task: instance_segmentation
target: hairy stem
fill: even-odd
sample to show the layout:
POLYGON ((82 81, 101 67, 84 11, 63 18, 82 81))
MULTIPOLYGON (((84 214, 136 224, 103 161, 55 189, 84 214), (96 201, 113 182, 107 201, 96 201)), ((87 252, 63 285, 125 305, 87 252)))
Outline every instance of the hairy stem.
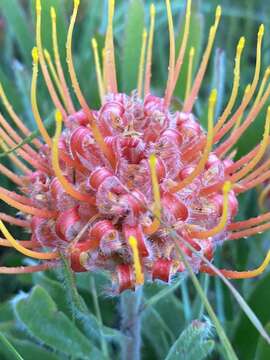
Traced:
POLYGON ((141 346, 141 323, 140 308, 142 300, 142 286, 135 291, 136 292, 127 291, 122 294, 120 300, 121 324, 121 331, 125 334, 127 338, 122 343, 121 356, 121 360, 140 360, 141 356, 140 350, 141 346))

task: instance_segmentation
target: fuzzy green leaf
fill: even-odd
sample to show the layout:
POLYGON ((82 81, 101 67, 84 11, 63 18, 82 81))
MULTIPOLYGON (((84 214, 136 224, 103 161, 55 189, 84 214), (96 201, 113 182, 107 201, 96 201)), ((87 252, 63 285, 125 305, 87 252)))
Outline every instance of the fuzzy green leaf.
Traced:
POLYGON ((24 360, 24 359, 17 351, 4 334, 0 333, 0 341, 1 347, 0 345, 1 351, 1 353, 9 360, 24 360))
MULTIPOLYGON (((263 360, 270 359, 270 348, 269 344, 263 339, 261 337, 258 343, 255 360, 263 360)), ((268 323, 265 328, 266 330, 269 334, 270 336, 270 323, 268 323)))
POLYGON ((76 327, 63 313, 58 311, 57 306, 47 292, 43 288, 36 286, 29 295, 22 299, 17 301, 15 305, 15 312, 18 319, 22 326, 24 326, 28 333, 48 346, 67 355, 84 359, 94 358, 102 358, 102 355, 99 351, 76 327))
POLYGON ((196 320, 191 323, 188 328, 184 330, 176 341, 171 348, 165 360, 179 360, 177 359, 186 360, 197 360, 204 359, 213 349, 214 345, 213 341, 208 341, 207 339, 209 335, 210 327, 208 323, 204 323, 196 320))

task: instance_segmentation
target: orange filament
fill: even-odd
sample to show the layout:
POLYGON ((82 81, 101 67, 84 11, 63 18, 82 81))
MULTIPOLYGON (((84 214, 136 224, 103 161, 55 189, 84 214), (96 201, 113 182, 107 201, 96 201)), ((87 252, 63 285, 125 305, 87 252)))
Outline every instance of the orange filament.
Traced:
POLYGON ((208 159, 209 153, 211 152, 213 141, 213 131, 214 115, 214 111, 217 98, 217 92, 214 88, 214 91, 213 89, 209 98, 208 117, 208 129, 206 143, 204 151, 200 160, 193 172, 188 176, 181 182, 175 185, 171 186, 170 191, 172 192, 176 192, 182 189, 191 183, 203 170, 208 159))
POLYGON ((153 50, 154 28, 155 30, 155 14, 156 12, 155 5, 152 3, 150 7, 150 26, 148 44, 146 59, 145 81, 144 92, 145 96, 149 94, 150 93, 151 75, 152 60, 153 50))
POLYGON ((264 131, 263 138, 258 151, 251 161, 237 173, 232 176, 231 179, 232 182, 236 182, 238 181, 246 175, 256 166, 263 156, 267 148, 269 140, 270 120, 270 107, 268 107, 264 131))
POLYGON ((210 28, 210 29, 207 46, 203 56, 203 58, 197 74, 192 88, 189 96, 185 102, 183 108, 183 112, 187 112, 187 113, 191 112, 201 86, 202 81, 207 67, 215 38, 221 15, 221 8, 219 5, 216 10, 215 21, 214 25, 210 28))
POLYGON ((138 244, 137 240, 134 236, 130 236, 128 240, 130 246, 132 251, 133 257, 133 262, 135 275, 135 279, 136 285, 143 285, 144 283, 144 273, 143 273, 140 259, 139 255, 138 244))
POLYGON ((62 129, 62 115, 61 113, 58 109, 55 113, 56 129, 55 135, 53 140, 52 151, 52 166, 56 176, 59 181, 66 192, 68 194, 75 199, 79 201, 87 202, 93 204, 95 203, 95 199, 91 196, 86 194, 83 194, 72 186, 65 177, 62 172, 59 163, 59 153, 58 144, 62 129))
MULTIPOLYGON (((233 132, 238 129, 241 124, 243 116, 243 112, 242 115, 240 115, 237 119, 233 128, 232 131, 233 132)), ((242 103, 245 98, 250 90, 251 86, 251 84, 248 84, 245 89, 244 94, 243 100, 242 99, 242 103)))
MULTIPOLYGON (((241 103, 239 107, 235 113, 232 117, 227 123, 224 127, 222 127, 215 137, 215 142, 219 141, 232 127, 238 119, 242 116, 252 97, 256 89, 258 83, 261 65, 261 54, 262 40, 264 32, 264 27, 265 26, 261 25, 258 32, 257 47, 256 54, 257 54, 256 58, 256 62, 254 75, 253 80, 251 84, 250 91, 246 92, 241 103)), ((251 112, 258 107, 259 107, 259 103, 258 106, 256 103, 256 106, 253 105, 251 112)))
MULTIPOLYGON (((25 174, 31 174, 31 171, 17 158, 17 156, 12 153, 9 153, 8 156, 13 163, 25 174)), ((0 146, 3 150, 5 152, 9 152, 10 148, 5 144, 4 140, 0 138, 0 146)))
POLYGON ((59 51, 58 46, 57 30, 56 17, 56 12, 54 7, 51 7, 50 12, 51 16, 52 28, 52 39, 53 47, 54 59, 56 66, 57 73, 59 78, 63 94, 63 100, 67 109, 69 114, 73 114, 76 111, 73 104, 65 78, 63 69, 61 63, 59 51))
POLYGON ((29 266, 10 267, 0 267, 0 274, 7 274, 5 275, 14 274, 19 274, 34 273, 50 269, 51 268, 56 266, 55 264, 53 265, 48 263, 44 263, 44 264, 29 266))
POLYGON ((264 204, 266 199, 268 196, 270 192, 270 184, 268 184, 263 190, 260 194, 258 201, 258 203, 261 209, 265 208, 264 207, 264 204))
POLYGON ((151 225, 147 227, 144 228, 144 232, 149 235, 157 231, 160 225, 161 211, 161 205, 160 190, 156 169, 156 164, 157 160, 155 155, 153 153, 149 158, 149 164, 151 176, 152 186, 152 191, 154 199, 153 209, 153 213, 155 217, 155 218, 151 225))
POLYGON ((138 76, 138 86, 137 84, 138 97, 140 98, 142 97, 143 85, 144 72, 145 62, 146 45, 147 41, 147 30, 145 29, 143 30, 142 39, 142 43, 140 57, 139 69, 138 76))
POLYGON ((188 95, 189 94, 192 82, 193 65, 195 52, 195 48, 193 47, 190 48, 189 57, 188 69, 187 76, 187 82, 185 95, 185 99, 187 99, 188 95))
POLYGON ((101 102, 102 103, 103 103, 105 94, 104 85, 102 77, 101 65, 100 62, 98 50, 98 46, 97 42, 95 38, 93 38, 92 41, 92 47, 94 55, 96 72, 97 80, 98 82, 99 94, 101 102))
POLYGON ((113 29, 113 21, 115 6, 115 0, 109 0, 108 3, 108 23, 105 42, 105 68, 107 88, 108 92, 113 93, 117 93, 117 80, 116 75, 115 56, 114 52, 113 29))
POLYGON ((258 115, 260 111, 265 104, 269 97, 270 93, 270 86, 269 84, 264 94, 259 102, 255 107, 253 106, 249 114, 246 119, 243 123, 236 131, 231 134, 229 138, 225 141, 218 147, 217 146, 216 152, 217 156, 224 156, 234 145, 237 141, 258 115))
POLYGON ((0 166, 0 173, 1 173, 11 180, 14 183, 19 186, 23 186, 24 184, 22 180, 18 175, 14 173, 3 165, 1 163, 0 166))
POLYGON ((166 0, 166 5, 168 22, 169 34, 170 51, 169 60, 169 70, 167 84, 165 92, 164 104, 167 106, 170 104, 170 95, 169 97, 172 88, 174 79, 175 63, 175 42, 174 27, 172 13, 170 0, 166 0))
POLYGON ((12 207, 17 209, 18 210, 28 214, 44 218, 52 218, 56 217, 57 213, 57 212, 44 209, 41 209, 37 208, 27 205, 25 205, 14 199, 9 195, 5 193, 1 190, 0 193, 0 199, 12 207))
POLYGON ((38 68, 38 50, 35 46, 32 51, 33 65, 33 71, 31 87, 31 97, 32 111, 37 125, 41 135, 49 147, 51 147, 52 142, 50 137, 44 125, 40 115, 37 103, 37 96, 36 92, 37 88, 38 68))
MULTIPOLYGON (((26 248, 30 249, 40 247, 40 245, 37 241, 25 240, 17 240, 16 238, 16 242, 17 242, 26 248)), ((7 247, 13 247, 13 246, 8 240, 0 238, 0 246, 7 247)))
POLYGON ((39 60, 41 67, 44 79, 46 83, 48 91, 53 102, 56 108, 58 108, 61 112, 65 119, 67 115, 65 110, 60 100, 59 99, 48 71, 46 63, 43 52, 43 50, 41 32, 41 13, 42 9, 41 6, 41 2, 40 0, 36 0, 36 42, 38 50, 39 60))
POLYGON ((267 213, 259 215, 259 216, 242 221, 232 223, 228 225, 227 229, 231 231, 236 230, 248 228, 259 224, 266 221, 270 220, 270 212, 267 212, 267 213))
POLYGON ((0 219, 11 224, 22 227, 30 227, 30 222, 26 220, 22 220, 6 214, 4 213, 0 213, 0 219))
MULTIPOLYGON (((219 270, 226 278, 235 279, 245 279, 252 278, 256 277, 260 275, 265 271, 267 267, 270 262, 270 252, 269 250, 263 262, 257 269, 246 271, 237 271, 227 270, 223 269, 219 270)), ((205 272, 211 275, 215 275, 215 273, 213 270, 206 266, 199 270, 202 270, 200 271, 205 272)))
POLYGON ((187 44, 190 28, 190 24, 191 10, 192 0, 187 0, 187 5, 186 9, 185 22, 183 37, 181 45, 176 63, 176 65, 174 73, 174 79, 173 86, 170 92, 169 99, 172 95, 177 82, 179 77, 183 62, 185 55, 187 44))
MULTIPOLYGON (((26 152, 20 148, 19 148, 16 150, 21 157, 34 167, 34 168, 39 169, 47 173, 48 173, 48 169, 44 166, 41 164, 40 160, 26 152)), ((12 148, 17 146, 18 144, 13 141, 12 140, 2 128, 0 126, 0 137, 6 142, 8 146, 12 148)))
POLYGON ((245 38, 241 37, 238 43, 236 53, 234 72, 234 76, 232 90, 231 95, 226 107, 223 112, 218 121, 215 127, 215 133, 217 133, 226 121, 229 115, 230 115, 236 100, 238 94, 240 79, 240 67, 241 57, 245 44, 245 38))
POLYGON ((229 206, 229 200, 228 196, 231 189, 231 182, 227 181, 224 183, 223 190, 223 208, 221 217, 218 224, 213 228, 209 230, 203 231, 191 231, 191 236, 199 239, 203 239, 211 237, 223 231, 226 226, 228 218, 229 206))
POLYGON ((50 260, 58 258, 59 256, 56 252, 52 253, 45 253, 33 251, 26 248, 14 239, 14 238, 7 229, 2 221, 0 219, 0 229, 4 236, 17 251, 29 257, 42 260, 50 260))
MULTIPOLYGON (((0 84, 0 96, 2 100, 3 104, 7 111, 9 115, 13 121, 18 127, 21 130, 23 134, 27 136, 31 135, 31 133, 28 128, 24 125, 22 121, 19 117, 15 112, 12 107, 5 93, 1 83, 0 84)), ((38 147, 40 147, 42 144, 37 139, 32 141, 38 147)))

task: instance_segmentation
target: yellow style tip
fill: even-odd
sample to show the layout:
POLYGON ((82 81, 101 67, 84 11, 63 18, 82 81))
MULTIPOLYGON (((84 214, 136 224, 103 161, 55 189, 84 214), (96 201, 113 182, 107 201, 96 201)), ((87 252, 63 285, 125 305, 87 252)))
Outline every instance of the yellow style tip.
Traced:
POLYGON ((55 120, 57 124, 62 123, 63 117, 61 112, 59 112, 61 111, 57 109, 55 112, 55 120))
POLYGON ((80 0, 74 0, 74 8, 78 8, 80 4, 80 0))
POLYGON ((209 103, 214 104, 216 103, 217 97, 217 89, 213 89, 211 92, 209 99, 209 103))
POLYGON ((38 61, 38 50, 36 46, 34 48, 33 46, 32 53, 32 58, 34 63, 36 64, 38 61))
POLYGON ((149 157, 149 163, 152 168, 155 169, 156 165, 156 159, 157 161, 156 156, 157 155, 151 154, 149 157))
POLYGON ((262 37, 264 34, 264 24, 261 24, 259 28, 258 35, 258 37, 262 37))
POLYGON ((41 11, 41 1, 40 0, 36 0, 36 11, 39 12, 41 11))
POLYGON ((222 12, 222 9, 220 5, 218 5, 216 9, 216 15, 215 13, 216 20, 219 20, 221 16, 222 12))
POLYGON ((232 188, 232 183, 230 181, 226 181, 223 186, 223 192, 224 194, 228 194, 232 188))
POLYGON ((144 28, 143 33, 143 39, 145 40, 147 37, 147 32, 146 28, 144 28))
POLYGON ((50 14, 52 19, 56 19, 56 12, 54 7, 52 6, 50 9, 50 14))
POLYGON ((241 50, 244 48, 245 44, 245 37, 242 36, 239 41, 238 45, 238 49, 241 50))
POLYGON ((95 38, 92 38, 91 43, 92 41, 92 47, 95 49, 97 49, 98 45, 97 46, 97 42, 95 38))
POLYGON ((152 17, 155 16, 156 9, 154 3, 151 3, 150 8, 150 14, 152 17))
POLYGON ((195 52, 195 47, 192 46, 190 49, 189 56, 192 57, 194 56, 195 52))

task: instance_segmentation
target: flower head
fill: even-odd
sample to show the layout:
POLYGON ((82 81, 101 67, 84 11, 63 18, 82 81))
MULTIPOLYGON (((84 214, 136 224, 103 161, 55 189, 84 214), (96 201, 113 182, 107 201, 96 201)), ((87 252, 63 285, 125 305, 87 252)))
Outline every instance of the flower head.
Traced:
MULTIPOLYGON (((70 95, 58 50, 56 11, 51 7, 54 58, 43 48, 41 33, 41 3, 36 0, 36 46, 33 50, 33 72, 31 92, 32 111, 44 143, 37 139, 18 148, 15 153, 9 151, 23 140, 1 114, 0 119, 1 147, 25 175, 20 178, 1 164, 0 170, 20 188, 20 194, 1 188, 0 199, 24 214, 19 219, 0 213, 0 228, 5 238, 0 241, 3 246, 10 245, 27 256, 45 261, 40 265, 23 268, 0 268, 1 272, 9 273, 37 271, 57 265, 60 251, 68 258, 71 267, 75 272, 105 270, 111 274, 115 293, 138 286, 147 281, 158 279, 168 282, 175 273, 185 271, 185 266, 178 253, 179 247, 194 271, 212 272, 204 260, 212 261, 216 247, 226 240, 238 239, 270 228, 270 212, 245 221, 233 222, 238 210, 238 194, 251 189, 269 177, 267 160, 258 166, 269 142, 270 108, 267 112, 263 140, 249 153, 235 162, 231 150, 260 112, 270 94, 270 85, 266 86, 269 75, 268 68, 246 118, 240 122, 258 87, 261 63, 261 47, 264 29, 262 24, 258 33, 256 66, 253 80, 247 88, 239 106, 234 111, 240 80, 240 62, 246 39, 241 38, 237 46, 232 93, 222 114, 214 125, 214 119, 217 91, 212 89, 208 104, 208 132, 202 128, 192 111, 205 74, 221 16, 221 8, 217 6, 214 23, 210 29, 207 45, 195 78, 192 83, 192 63, 195 49, 191 48, 185 101, 181 111, 171 112, 170 105, 186 51, 190 24, 191 0, 187 1, 185 24, 182 44, 176 57, 173 21, 169 0, 166 1, 170 44, 169 73, 164 98, 151 94, 151 68, 155 21, 155 6, 151 5, 149 34, 144 29, 138 78, 138 88, 128 95, 118 92, 114 53, 113 30, 114 0, 109 0, 108 22, 102 70, 95 38, 92 42, 101 107, 95 110, 91 108, 85 99, 75 72, 72 55, 72 38, 79 2, 75 0, 66 42, 68 71, 80 109, 76 109, 70 95), (55 108, 56 131, 53 140, 49 135, 40 116, 37 101, 37 79, 39 65, 55 108), (14 240, 2 221, 27 228, 32 233, 29 241, 14 240)), ((30 132, 12 108, 1 85, 0 94, 4 106, 20 132, 27 136, 30 132)), ((220 270, 228 278, 245 278, 257 276, 264 270, 270 259, 269 253, 259 269, 247 272, 220 270)))

